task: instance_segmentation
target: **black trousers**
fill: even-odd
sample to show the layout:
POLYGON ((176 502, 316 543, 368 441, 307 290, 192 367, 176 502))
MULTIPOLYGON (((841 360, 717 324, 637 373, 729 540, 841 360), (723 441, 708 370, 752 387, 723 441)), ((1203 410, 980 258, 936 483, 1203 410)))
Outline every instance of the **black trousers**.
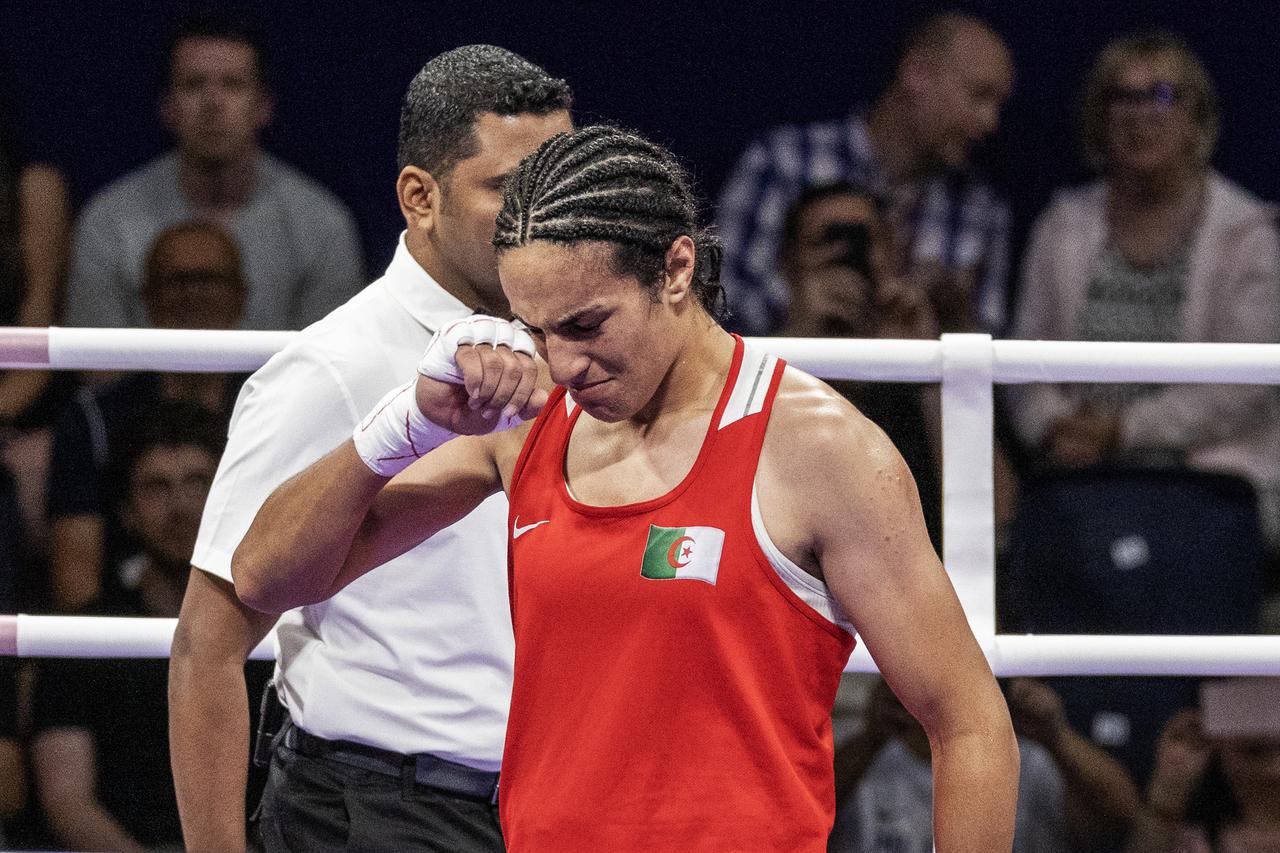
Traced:
POLYGON ((267 853, 324 853, 343 850, 352 853, 390 853, 402 851, 428 851, 432 853, 499 853, 505 850, 499 827, 497 807, 485 801, 462 797, 382 774, 353 767, 322 757, 309 757, 279 745, 274 752, 260 810, 260 831, 267 853))

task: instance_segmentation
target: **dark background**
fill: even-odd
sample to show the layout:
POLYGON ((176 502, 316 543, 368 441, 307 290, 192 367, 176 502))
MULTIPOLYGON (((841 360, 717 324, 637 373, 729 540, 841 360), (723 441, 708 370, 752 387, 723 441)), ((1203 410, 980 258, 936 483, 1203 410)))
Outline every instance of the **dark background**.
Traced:
POLYGON ((392 191, 398 101, 411 76, 436 52, 475 41, 511 48, 570 81, 576 92, 578 121, 606 118, 637 129, 674 149, 689 165, 712 202, 737 155, 753 134, 777 123, 833 117, 874 96, 888 75, 897 44, 908 25, 941 8, 963 8, 988 20, 1010 43, 1018 73, 998 141, 982 155, 1013 204, 1019 235, 1056 186, 1083 178, 1074 129, 1079 92, 1090 61, 1110 38, 1157 25, 1184 36, 1207 65, 1218 88, 1224 129, 1215 163, 1226 173, 1269 200, 1280 198, 1280 177, 1273 165, 1280 142, 1280 112, 1274 103, 1280 71, 1280 7, 1272 3, 1032 0, 943 4, 915 2, 804 2, 760 4, 659 0, 647 2, 398 2, 152 3, 0 0, 0 87, 30 154, 62 167, 77 202, 167 147, 155 114, 167 37, 183 13, 216 8, 241 13, 261 26, 267 38, 278 111, 266 146, 334 189, 353 209, 362 231, 371 273, 381 272, 401 226, 392 191))

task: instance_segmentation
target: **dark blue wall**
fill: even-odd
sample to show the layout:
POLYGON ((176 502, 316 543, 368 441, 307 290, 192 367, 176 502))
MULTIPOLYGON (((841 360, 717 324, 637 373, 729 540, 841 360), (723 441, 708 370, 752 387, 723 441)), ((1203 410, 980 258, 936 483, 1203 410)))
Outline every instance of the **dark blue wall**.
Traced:
MULTIPOLYGON (((667 144, 686 160, 712 198, 740 149, 753 133, 778 122, 832 116, 873 95, 884 78, 896 44, 907 25, 938 6, 919 2, 782 2, 763 4, 657 0, 646 2, 362 2, 225 3, 225 8, 246 11, 268 32, 278 96, 278 119, 268 138, 269 147, 334 188, 356 211, 375 272, 387 261, 399 223, 392 190, 398 100, 406 83, 428 57, 453 46, 482 40, 512 48, 570 80, 577 92, 579 120, 606 118, 631 126, 667 144)), ((1108 2, 1025 0, 958 4, 985 17, 1009 39, 1019 73, 1000 139, 988 157, 1004 183, 1023 229, 1055 185, 1081 177, 1073 123, 1080 84, 1092 57, 1110 37, 1158 24, 1182 33, 1205 60, 1220 90, 1225 128, 1217 161, 1225 172, 1269 199, 1280 198, 1280 173, 1272 166, 1280 149, 1280 17, 1274 4, 1163 0, 1108 2)), ((209 3, 58 3, 41 0, 0 0, 0 79, 31 149, 65 169, 77 200, 165 148, 155 115, 165 40, 176 19, 209 3)))

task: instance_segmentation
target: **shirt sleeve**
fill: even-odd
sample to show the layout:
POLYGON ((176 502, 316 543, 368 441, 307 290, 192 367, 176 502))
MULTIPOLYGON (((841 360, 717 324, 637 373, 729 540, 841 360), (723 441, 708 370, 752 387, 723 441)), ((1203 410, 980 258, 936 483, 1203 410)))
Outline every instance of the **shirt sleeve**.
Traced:
MULTIPOLYGON (((1013 339, 1032 340, 1062 340, 1067 338, 1067 319, 1061 316, 1061 306, 1057 295, 1063 286, 1056 268, 1053 248, 1056 240, 1063 239, 1055 221, 1056 203, 1051 203, 1050 208, 1041 214, 1034 225, 1022 267, 1021 293, 1012 333, 1013 339)), ((1029 447, 1039 447, 1050 424, 1074 411, 1075 405, 1058 384, 1037 383, 1011 387, 1008 393, 1013 424, 1020 440, 1029 447)))
POLYGON ((231 557, 261 506, 278 485, 347 440, 363 412, 357 411, 346 382, 331 362, 308 343, 295 344, 273 358, 243 385, 232 416, 228 442, 206 501, 192 562, 196 567, 231 582, 231 557))
POLYGON ((782 224, 781 217, 793 192, 775 160, 769 138, 763 137, 752 142, 740 158, 725 185, 720 198, 717 227, 724 246, 724 263, 721 274, 728 304, 732 313, 731 325, 745 334, 765 334, 774 331, 785 304, 785 285, 782 290, 783 299, 779 305, 779 283, 776 266, 782 224))
POLYGON ((75 327, 124 327, 138 324, 130 320, 130 290, 123 266, 120 236, 115 233, 109 214, 102 206, 90 203, 77 221, 74 233, 63 320, 64 325, 75 327))
POLYGON ((993 199, 989 215, 987 238, 982 259, 981 276, 978 283, 976 318, 980 328, 995 336, 1001 336, 1006 332, 1008 321, 1008 273, 1010 258, 1010 213, 1007 204, 1001 199, 993 199))
POLYGON ((334 199, 325 215, 327 227, 315 237, 318 247, 300 289, 290 322, 292 328, 300 329, 320 319, 353 296, 364 282, 364 266, 356 226, 348 210, 334 199))
MULTIPOLYGON (((1275 391, 1270 385, 1169 385, 1158 393, 1136 402, 1125 412, 1121 445, 1127 448, 1169 448, 1196 449, 1257 430, 1259 424, 1268 422, 1275 391)), ((1270 223, 1260 223, 1229 241, 1231 249, 1210 274, 1198 282, 1215 290, 1211 303, 1217 311, 1208 336, 1209 342, 1280 343, 1280 240, 1270 223)))

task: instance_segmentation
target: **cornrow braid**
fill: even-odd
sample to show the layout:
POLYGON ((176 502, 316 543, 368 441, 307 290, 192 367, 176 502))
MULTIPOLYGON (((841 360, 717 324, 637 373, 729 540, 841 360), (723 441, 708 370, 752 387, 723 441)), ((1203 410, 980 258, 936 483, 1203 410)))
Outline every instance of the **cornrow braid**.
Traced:
POLYGON ((618 275, 632 275, 656 288, 662 280, 667 250, 680 235, 692 238, 697 249, 692 289, 701 306, 718 321, 727 316, 723 291, 719 283, 720 247, 716 238, 698 226, 699 205, 688 175, 669 151, 635 134, 610 125, 592 125, 568 134, 560 134, 544 142, 536 152, 525 159, 507 181, 492 243, 499 253, 540 239, 567 244, 594 240, 616 244, 612 267, 618 275))

